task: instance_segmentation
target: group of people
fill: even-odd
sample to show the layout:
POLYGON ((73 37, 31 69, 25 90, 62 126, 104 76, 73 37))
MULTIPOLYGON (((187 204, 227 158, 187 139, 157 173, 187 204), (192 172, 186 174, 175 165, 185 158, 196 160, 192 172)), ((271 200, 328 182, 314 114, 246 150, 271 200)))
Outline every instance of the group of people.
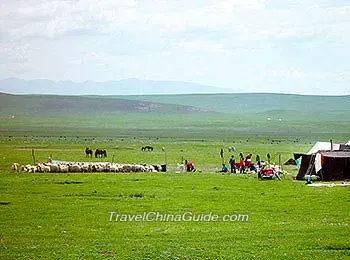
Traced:
MULTIPOLYGON (((228 162, 229 167, 224 163, 222 163, 222 167, 220 171, 218 172, 227 173, 244 173, 250 171, 258 172, 259 171, 257 170, 262 168, 262 162, 261 158, 259 154, 256 154, 256 159, 255 157, 256 164, 252 162, 252 157, 253 157, 252 153, 249 153, 245 158, 243 153, 241 151, 239 154, 239 161, 236 162, 235 156, 233 155, 232 154, 228 162)), ((186 172, 194 172, 197 170, 196 169, 193 162, 189 160, 184 160, 184 165, 186 172)), ((270 164, 270 161, 271 157, 269 153, 266 155, 268 163, 270 164)), ((220 154, 223 159, 223 154, 221 154, 222 152, 220 154)))
MULTIPOLYGON (((222 165, 222 169, 218 172, 227 173, 235 173, 239 172, 240 173, 244 173, 248 171, 252 171, 257 172, 259 167, 260 168, 261 168, 261 164, 262 162, 259 154, 256 155, 256 163, 255 165, 252 161, 252 155, 250 152, 245 158, 243 153, 242 152, 239 154, 239 158, 240 157, 238 162, 236 162, 234 155, 231 155, 229 162, 230 169, 229 169, 224 162, 222 165)), ((269 153, 267 155, 268 162, 270 162, 271 157, 269 153)))

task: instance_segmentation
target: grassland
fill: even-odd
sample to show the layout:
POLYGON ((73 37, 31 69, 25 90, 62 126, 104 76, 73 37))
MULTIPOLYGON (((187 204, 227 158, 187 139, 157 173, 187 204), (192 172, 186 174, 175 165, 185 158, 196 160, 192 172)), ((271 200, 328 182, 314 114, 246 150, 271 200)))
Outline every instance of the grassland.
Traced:
POLYGON ((1 192, 1 245, 0 258, 5 259, 35 259, 39 258, 62 259, 239 259, 347 259, 349 255, 349 207, 348 190, 342 187, 328 188, 310 188, 299 182, 295 183, 288 180, 259 182, 253 175, 224 175, 201 173, 181 175, 172 173, 160 174, 122 174, 118 175, 106 174, 43 174, 16 175, 12 173, 2 173, 1 192), (164 222, 160 221, 146 222, 130 222, 110 221, 110 211, 122 214, 141 214, 145 212, 158 212, 172 214, 182 214, 189 211, 195 214, 211 213, 221 216, 228 214, 248 214, 250 219, 246 222, 164 222))
MULTIPOLYGON (((274 162, 284 161, 291 157, 293 152, 306 152, 317 140, 345 142, 350 139, 348 106, 342 105, 332 106, 320 116, 315 109, 304 110, 308 117, 297 115, 288 107, 274 110, 253 111, 245 113, 212 111, 206 112, 180 108, 179 104, 156 111, 140 111, 117 109, 112 111, 101 108, 96 110, 83 110, 85 98, 95 97, 76 97, 84 103, 71 102, 69 106, 48 110, 39 101, 45 97, 24 98, 1 107, 0 120, 0 259, 238 259, 348 259, 350 255, 349 233, 350 215, 349 189, 345 187, 308 187, 302 182, 296 182, 291 179, 298 171, 297 166, 283 166, 288 173, 280 181, 258 181, 255 174, 223 175, 216 173, 221 164, 219 149, 224 148, 226 162, 230 154, 226 148, 234 145, 238 152, 259 154, 265 159, 266 154, 270 153, 274 162), (50 155, 53 159, 71 161, 96 161, 96 158, 85 158, 84 149, 88 146, 92 148, 102 147, 107 149, 109 157, 103 160, 125 163, 167 163, 168 173, 136 174, 37 174, 14 173, 9 168, 14 161, 22 164, 33 163, 32 152, 34 148, 36 162, 45 162, 50 155), (110 221, 110 211, 126 214, 141 214, 145 212, 158 212, 172 214, 191 212, 195 214, 248 214, 249 220, 245 222, 214 222, 110 221), (176 165, 184 158, 193 160, 199 171, 191 174, 176 173, 176 165), (140 147, 148 144, 155 146, 154 152, 141 152, 140 147)), ((201 108, 199 104, 202 100, 197 100, 198 104, 192 101, 194 108, 201 108)), ((53 97, 58 105, 60 97, 53 97)), ((97 97, 100 101, 110 97, 97 97)))

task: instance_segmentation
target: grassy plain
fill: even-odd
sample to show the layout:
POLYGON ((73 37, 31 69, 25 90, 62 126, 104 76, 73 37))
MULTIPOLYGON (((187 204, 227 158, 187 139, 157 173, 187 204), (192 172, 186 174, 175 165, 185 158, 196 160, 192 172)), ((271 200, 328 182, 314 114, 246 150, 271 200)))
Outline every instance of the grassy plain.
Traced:
POLYGON ((243 259, 348 259, 350 255, 350 244, 348 239, 350 231, 350 208, 349 191, 348 187, 318 188, 307 187, 303 182, 293 182, 292 177, 299 169, 295 166, 284 166, 288 173, 281 181, 258 181, 255 175, 223 175, 216 173, 221 164, 219 149, 224 148, 226 162, 229 156, 227 147, 235 146, 238 152, 260 154, 264 160, 269 152, 274 162, 287 160, 295 152, 306 152, 316 140, 326 141, 331 138, 336 142, 347 142, 350 138, 348 114, 335 109, 335 118, 331 112, 322 117, 309 110, 309 116, 297 116, 291 110, 252 112, 242 113, 172 113, 112 111, 86 111, 79 113, 72 108, 62 110, 54 109, 50 112, 40 109, 31 101, 26 101, 32 109, 27 110, 17 106, 8 106, 1 111, 0 164, 0 259, 243 259), (103 160, 125 163, 167 163, 168 173, 136 174, 30 174, 11 172, 10 167, 13 162, 24 164, 33 163, 32 152, 34 148, 36 161, 45 162, 50 155, 53 159, 72 161, 97 161, 93 158, 85 158, 84 150, 87 146, 94 148, 107 148, 108 158, 103 160), (217 216, 246 214, 250 217, 247 222, 201 221, 177 222, 147 221, 110 221, 110 211, 126 214, 141 214, 145 212, 209 214, 211 212, 217 216), (200 171, 189 174, 176 173, 176 166, 183 158, 192 159, 200 171), (140 146, 151 145, 155 147, 154 152, 141 152, 140 146))
MULTIPOLYGON (((348 238, 350 219, 349 189, 342 187, 307 188, 303 182, 293 182, 291 176, 298 170, 294 165, 284 168, 290 173, 280 181, 258 181, 255 175, 222 175, 214 172, 220 168, 219 148, 223 145, 221 138, 198 139, 146 138, 80 137, 63 137, 19 136, 13 137, 3 137, 1 145, 0 223, 1 259, 35 259, 39 258, 60 259, 243 259, 251 258, 264 259, 347 259, 350 255, 348 238), (31 149, 35 150, 36 161, 46 161, 48 156, 61 160, 84 161, 96 161, 85 158, 84 149, 87 144, 106 147, 109 153, 108 159, 124 163, 130 162, 163 163, 167 160, 169 172, 156 174, 17 174, 10 171, 11 162, 32 163, 31 149), (184 222, 164 222, 160 221, 146 222, 132 222, 110 221, 110 211, 122 214, 142 214, 146 212, 158 212, 170 214, 182 214, 188 211, 198 215, 211 213, 219 216, 245 214, 249 216, 248 222, 184 222), (177 164, 182 157, 192 159, 201 172, 190 174, 175 173, 177 164), (139 147, 151 143, 155 148, 155 152, 141 152, 139 147), (160 150, 165 146, 166 154, 160 150)), ((306 150, 310 144, 293 142, 272 144, 270 140, 261 138, 259 142, 250 143, 245 140, 237 140, 236 146, 240 151, 264 154, 269 150, 275 161, 280 153, 283 159, 288 158, 294 149, 306 150)))

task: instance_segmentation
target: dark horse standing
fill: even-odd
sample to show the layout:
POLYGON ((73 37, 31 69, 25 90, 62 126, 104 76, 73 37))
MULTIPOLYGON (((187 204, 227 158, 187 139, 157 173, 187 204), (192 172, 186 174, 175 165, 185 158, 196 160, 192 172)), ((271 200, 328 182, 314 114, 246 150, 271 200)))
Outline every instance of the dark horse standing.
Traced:
POLYGON ((140 149, 143 151, 153 151, 153 147, 151 146, 145 146, 140 149))
POLYGON ((85 149, 86 157, 92 157, 93 153, 92 149, 88 148, 85 149))
POLYGON ((104 149, 96 149, 95 152, 95 158, 99 158, 98 157, 102 158, 107 157, 107 151, 104 149))

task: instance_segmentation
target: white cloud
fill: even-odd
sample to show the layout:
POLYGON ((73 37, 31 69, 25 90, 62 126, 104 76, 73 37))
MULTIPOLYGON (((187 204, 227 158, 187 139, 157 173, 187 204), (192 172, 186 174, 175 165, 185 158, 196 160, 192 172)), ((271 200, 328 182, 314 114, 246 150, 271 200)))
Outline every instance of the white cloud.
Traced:
POLYGON ((52 79, 99 80, 119 79, 125 77, 140 77, 189 81, 196 81, 203 84, 224 86, 243 85, 252 90, 258 85, 269 89, 270 77, 282 80, 288 86, 288 79, 296 79, 305 83, 314 80, 327 82, 331 80, 344 84, 349 82, 348 72, 350 53, 348 47, 350 43, 350 4, 323 0, 287 1, 267 0, 208 0, 204 1, 128 0, 60 0, 29 0, 23 1, 1 0, 0 5, 0 61, 8 63, 8 68, 19 67, 23 70, 1 69, 0 77, 15 76, 25 78, 43 77, 52 79))

